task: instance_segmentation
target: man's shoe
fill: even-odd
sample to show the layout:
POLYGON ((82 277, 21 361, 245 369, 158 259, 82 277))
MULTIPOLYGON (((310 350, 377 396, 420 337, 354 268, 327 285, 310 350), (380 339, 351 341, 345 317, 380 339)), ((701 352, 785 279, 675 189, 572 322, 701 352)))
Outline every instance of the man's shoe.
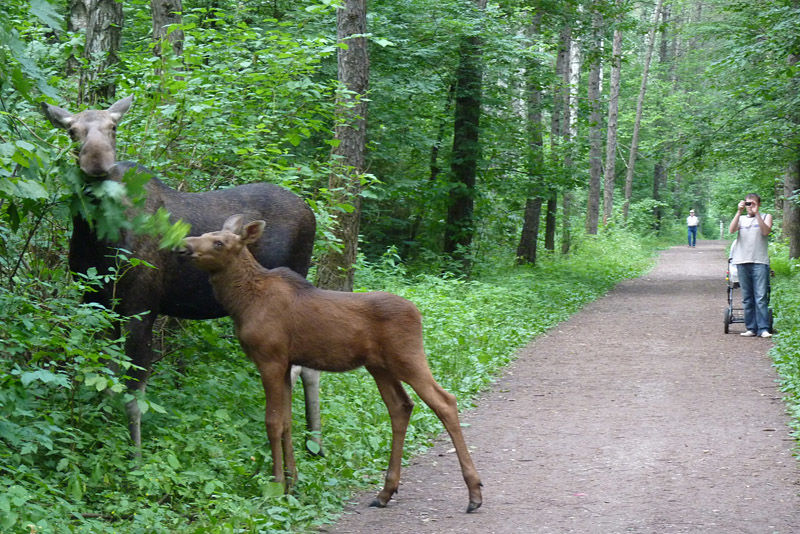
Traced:
POLYGON ((768 338, 772 337, 772 335, 769 331, 765 331, 760 334, 760 337, 764 338, 768 338))
POLYGON ((745 337, 756 337, 757 334, 755 332, 748 330, 747 331, 740 334, 740 336, 745 337))

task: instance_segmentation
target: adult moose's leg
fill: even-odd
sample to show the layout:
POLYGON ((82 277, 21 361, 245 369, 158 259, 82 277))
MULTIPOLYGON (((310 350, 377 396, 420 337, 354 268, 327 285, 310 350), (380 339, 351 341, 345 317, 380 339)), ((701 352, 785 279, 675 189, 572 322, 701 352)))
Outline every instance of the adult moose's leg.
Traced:
POLYGON ((414 405, 403 387, 401 382, 389 372, 383 369, 373 368, 367 368, 375 380, 383 400, 389 412, 392 430, 392 442, 389 463, 385 478, 384 486, 370 506, 379 507, 385 507, 398 488, 400 479, 403 447, 410 416, 414 405))
POLYGON ((300 374, 304 390, 306 425, 311 440, 319 446, 318 451, 311 451, 314 455, 325 456, 322 448, 321 429, 320 394, 320 371, 303 367, 300 374))
POLYGON ((317 446, 316 450, 308 447, 308 440, 306 443, 306 449, 310 454, 318 456, 324 456, 324 452, 322 448, 321 431, 321 417, 319 393, 320 393, 320 378, 321 372, 316 370, 295 365, 291 369, 291 377, 290 384, 293 389, 298 379, 302 379, 302 383, 304 392, 306 420, 306 428, 310 438, 317 446))
POLYGON ((441 421, 450 436, 456 450, 463 477, 468 488, 469 496, 468 513, 474 511, 482 505, 481 481, 473 463, 464 439, 459 420, 456 400, 455 396, 443 389, 434 379, 423 356, 419 363, 409 370, 404 379, 415 391, 419 396, 434 412, 441 421))
MULTIPOLYGON (((147 313, 138 318, 130 319, 127 326, 126 353, 134 366, 126 372, 131 378, 128 382, 129 391, 144 393, 151 370, 154 355, 152 349, 152 339, 155 314, 147 313)), ((138 403, 138 398, 132 398, 126 405, 130 435, 133 443, 137 449, 141 449, 141 410, 138 403)))

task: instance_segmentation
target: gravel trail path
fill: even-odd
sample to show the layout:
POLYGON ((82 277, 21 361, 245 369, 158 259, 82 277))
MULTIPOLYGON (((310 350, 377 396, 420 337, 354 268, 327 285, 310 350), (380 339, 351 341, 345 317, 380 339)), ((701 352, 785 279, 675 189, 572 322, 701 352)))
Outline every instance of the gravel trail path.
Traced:
POLYGON ((333 533, 662 533, 800 533, 800 474, 775 373, 768 355, 770 340, 739 337, 744 325, 732 324, 730 334, 723 334, 723 312, 726 306, 725 251, 722 241, 699 241, 697 248, 677 247, 662 252, 657 267, 648 275, 621 283, 613 291, 521 350, 517 359, 477 403, 477 408, 461 415, 467 441, 484 484, 484 505, 474 514, 465 514, 467 494, 449 439, 440 436, 433 448, 404 468, 400 491, 385 510, 366 507, 378 490, 357 496, 340 521, 319 531, 333 533))

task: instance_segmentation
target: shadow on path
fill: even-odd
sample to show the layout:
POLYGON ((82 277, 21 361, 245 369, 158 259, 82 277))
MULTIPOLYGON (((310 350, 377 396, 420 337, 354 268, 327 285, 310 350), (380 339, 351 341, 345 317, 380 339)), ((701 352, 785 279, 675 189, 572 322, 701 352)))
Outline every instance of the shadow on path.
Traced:
POLYGON ((735 324, 731 334, 723 334, 723 313, 727 303, 724 241, 699 241, 697 248, 675 247, 662 253, 658 265, 648 275, 621 283, 607 295, 520 350, 518 358, 477 403, 478 408, 464 414, 465 436, 484 484, 484 506, 475 513, 466 515, 467 493, 448 439, 439 438, 434 448, 405 467, 400 491, 386 509, 367 508, 375 492, 358 495, 338 524, 323 527, 322 532, 351 533, 665 533, 800 533, 800 475, 775 374, 768 356, 770 340, 741 338, 735 324))

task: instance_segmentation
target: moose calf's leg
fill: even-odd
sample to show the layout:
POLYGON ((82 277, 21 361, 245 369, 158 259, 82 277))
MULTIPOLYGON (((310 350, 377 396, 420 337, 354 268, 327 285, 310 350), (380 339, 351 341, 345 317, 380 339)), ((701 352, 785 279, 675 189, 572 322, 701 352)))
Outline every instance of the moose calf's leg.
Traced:
POLYGON ((457 454, 463 477, 468 488, 469 496, 468 513, 474 511, 482 505, 481 481, 473 463, 464 439, 459 420, 455 396, 444 390, 434 379, 426 363, 423 370, 421 367, 407 381, 420 397, 434 412, 441 421, 450 436, 457 454))
POLYGON ((281 404, 284 408, 282 421, 283 425, 282 434, 283 466, 283 470, 285 478, 285 492, 289 493, 297 479, 297 472, 293 449, 291 429, 292 418, 291 403, 291 388, 290 369, 285 375, 284 387, 282 389, 283 398, 281 404))
POLYGON ((288 491, 287 481, 285 476, 284 463, 284 435, 287 425, 285 421, 287 412, 291 407, 286 405, 286 400, 289 396, 289 368, 285 365, 261 361, 256 357, 252 357, 258 368, 265 393, 265 425, 270 447, 273 465, 272 472, 275 482, 284 484, 284 489, 288 491))
POLYGON ((392 430, 392 442, 389 463, 385 478, 384 486, 370 506, 385 507, 398 488, 400 479, 403 448, 407 429, 413 407, 413 403, 404 389, 401 382, 390 373, 381 369, 368 369, 375 380, 383 400, 389 412, 392 430))

